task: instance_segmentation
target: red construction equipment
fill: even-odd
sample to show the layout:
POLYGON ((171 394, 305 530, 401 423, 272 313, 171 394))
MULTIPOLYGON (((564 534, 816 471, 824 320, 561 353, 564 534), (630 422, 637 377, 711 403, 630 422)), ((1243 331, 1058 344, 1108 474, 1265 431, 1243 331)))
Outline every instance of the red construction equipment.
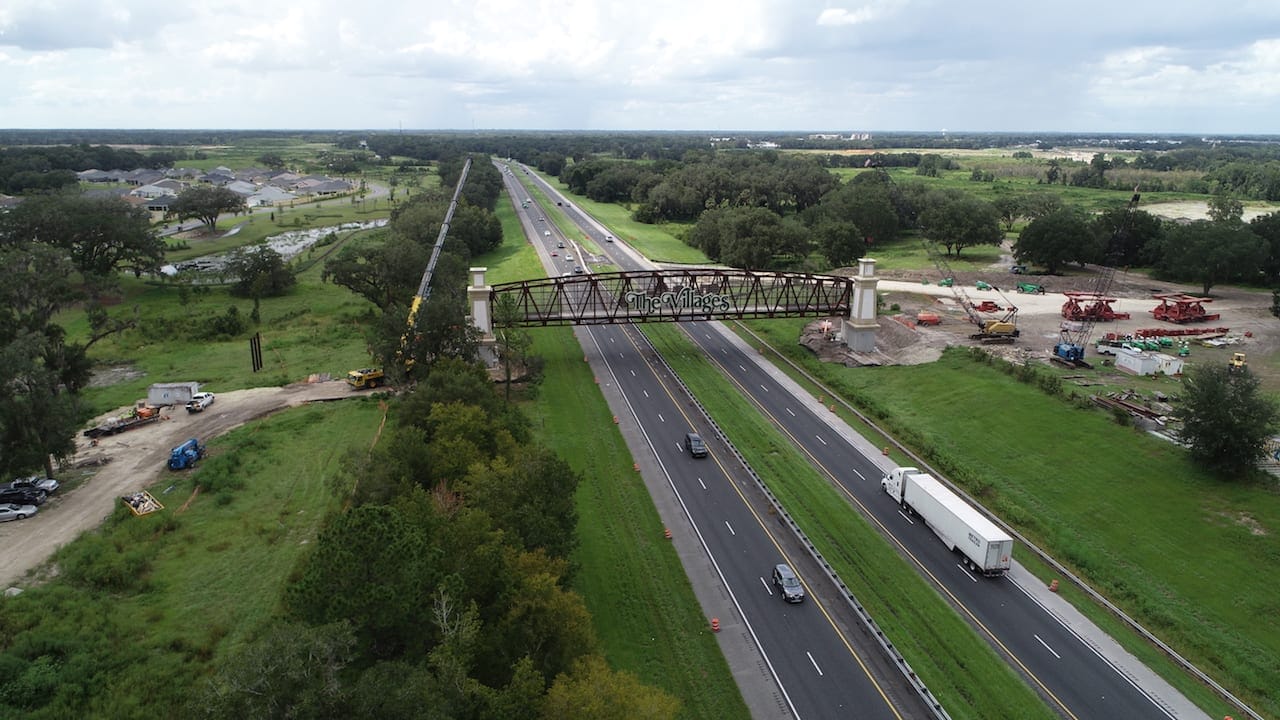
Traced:
POLYGON ((1074 321, 1109 321, 1130 319, 1130 314, 1114 311, 1110 303, 1117 302, 1117 298, 1104 296, 1093 292, 1063 292, 1067 299, 1062 307, 1061 312, 1063 318, 1074 321))
POLYGON ((937 325, 941 324, 941 319, 938 314, 930 312, 921 311, 917 313, 916 322, 920 325, 937 325))
POLYGON ((1001 312, 1005 309, 992 300, 983 300, 982 302, 972 306, 975 311, 982 312, 992 313, 997 312, 1001 312))
POLYGON ((1211 298, 1197 297, 1179 293, 1153 294, 1154 299, 1161 300, 1161 304, 1151 310, 1155 319, 1179 324, 1194 322, 1206 322, 1220 319, 1220 314, 1208 314, 1202 303, 1211 302, 1211 298))

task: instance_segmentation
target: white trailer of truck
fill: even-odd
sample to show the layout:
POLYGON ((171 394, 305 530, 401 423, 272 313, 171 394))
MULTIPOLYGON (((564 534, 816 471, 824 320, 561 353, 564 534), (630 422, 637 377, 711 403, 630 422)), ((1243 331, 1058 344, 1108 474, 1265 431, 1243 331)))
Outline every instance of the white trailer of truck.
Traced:
POLYGON ((989 577, 1001 576, 1010 569, 1013 540, 1010 536, 938 480, 914 467, 897 467, 882 479, 882 489, 908 510, 922 518, 927 526, 953 551, 959 551, 970 569, 989 577))

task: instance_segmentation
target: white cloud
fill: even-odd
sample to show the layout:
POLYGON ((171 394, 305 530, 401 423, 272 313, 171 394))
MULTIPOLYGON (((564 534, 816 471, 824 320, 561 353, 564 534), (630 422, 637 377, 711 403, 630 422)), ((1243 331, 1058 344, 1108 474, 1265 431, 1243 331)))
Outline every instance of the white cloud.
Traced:
POLYGON ((12 126, 289 127, 442 127, 699 129, 929 129, 933 128, 1109 130, 1112 123, 1139 130, 1203 124, 1211 108, 1231 107, 1214 131, 1273 132, 1280 58, 1280 4, 1254 3, 1216 14, 1145 0, 1126 3, 1080 0, 1070 13, 1009 0, 986 0, 978 6, 931 0, 541 0, 373 0, 355 5, 344 0, 214 0, 158 6, 141 0, 6 0, 0 8, 0 119, 12 126))

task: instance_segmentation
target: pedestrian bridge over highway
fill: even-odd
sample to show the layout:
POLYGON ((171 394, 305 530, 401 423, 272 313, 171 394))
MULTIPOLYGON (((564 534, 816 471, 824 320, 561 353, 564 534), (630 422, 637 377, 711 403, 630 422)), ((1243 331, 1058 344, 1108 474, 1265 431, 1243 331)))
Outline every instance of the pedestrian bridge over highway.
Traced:
POLYGON ((657 322, 673 322, 762 318, 843 317, 840 334, 852 346, 851 335, 873 334, 876 326, 874 260, 863 258, 856 278, 806 273, 713 268, 656 269, 570 275, 489 286, 484 284, 484 268, 471 268, 472 284, 468 291, 474 322, 485 335, 492 334, 493 312, 499 303, 514 303, 519 327, 657 322))
POLYGON ((854 286, 851 278, 810 274, 701 268, 697 269, 652 270, 586 274, 494 285, 489 296, 495 308, 504 296, 513 298, 524 326, 575 325, 822 316, 848 315, 854 286))

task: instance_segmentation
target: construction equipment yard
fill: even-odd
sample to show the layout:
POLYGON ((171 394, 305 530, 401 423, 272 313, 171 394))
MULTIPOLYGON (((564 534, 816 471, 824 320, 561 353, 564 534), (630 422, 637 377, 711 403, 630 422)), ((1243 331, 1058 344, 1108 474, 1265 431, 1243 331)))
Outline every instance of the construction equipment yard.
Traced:
MULTIPOLYGON (((1261 378, 1265 390, 1280 393, 1280 371, 1268 359, 1280 349, 1280 321, 1270 314, 1270 291, 1221 286, 1212 288, 1211 301, 1198 303, 1209 321, 1180 323, 1157 320, 1151 311, 1171 301, 1156 296, 1184 295, 1192 300, 1203 300, 1196 288, 1154 280, 1141 275, 1117 271, 1107 297, 1111 313, 1120 317, 1096 322, 1086 350, 1086 359, 1105 373, 1108 356, 1098 356, 1092 343, 1110 334, 1127 335, 1143 330, 1164 329, 1177 339, 1190 343, 1189 365, 1202 362, 1229 363, 1233 352, 1246 352, 1250 358, 1249 369, 1261 378), (1214 337, 1217 347, 1205 347, 1200 340, 1214 337)), ((934 361, 948 345, 981 345, 970 337, 974 327, 959 304, 952 288, 939 285, 932 270, 901 270, 877 266, 883 303, 876 358, 843 359, 835 347, 822 351, 824 358, 848 363, 917 364, 934 361), (938 324, 917 322, 921 314, 938 316, 938 324)), ((1014 343, 984 346, 991 352, 1014 362, 1050 362, 1061 334, 1064 305, 1070 305, 1074 293, 1078 306, 1081 292, 1088 295, 1096 275, 1091 269, 1059 276, 1015 274, 1004 264, 981 271, 957 271, 954 282, 977 307, 987 302, 1003 307, 1010 302, 1016 305, 1019 336, 1014 343), (1018 293, 1015 285, 1029 280, 1045 287, 1045 294, 1018 293), (979 280, 1000 290, 977 290, 979 280)), ((810 335, 818 333, 816 322, 810 335)))

